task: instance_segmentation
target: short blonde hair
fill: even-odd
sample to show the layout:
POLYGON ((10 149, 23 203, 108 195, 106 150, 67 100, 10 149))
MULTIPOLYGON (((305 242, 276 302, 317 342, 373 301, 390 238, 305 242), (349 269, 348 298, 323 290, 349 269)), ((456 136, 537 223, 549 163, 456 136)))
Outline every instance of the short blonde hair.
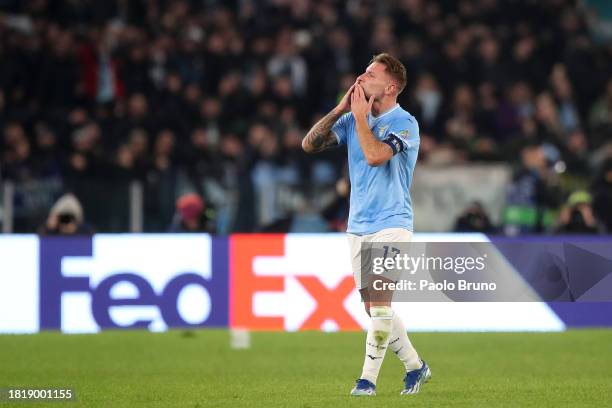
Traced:
POLYGON ((406 85, 407 81, 407 75, 405 66, 396 58, 391 55, 387 53, 382 53, 374 56, 370 62, 370 64, 377 62, 383 64, 386 68, 386 70, 397 83, 399 90, 398 94, 403 91, 406 85))

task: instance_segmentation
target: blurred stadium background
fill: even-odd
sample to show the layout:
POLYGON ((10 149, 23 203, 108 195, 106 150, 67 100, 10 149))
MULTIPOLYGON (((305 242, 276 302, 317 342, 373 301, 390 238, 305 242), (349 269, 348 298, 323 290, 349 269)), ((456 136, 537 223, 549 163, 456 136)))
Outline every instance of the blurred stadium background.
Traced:
MULTIPOLYGON (((376 52, 389 51, 408 67, 408 85, 399 102, 419 120, 422 141, 412 190, 417 240, 479 242, 508 237, 562 245, 573 240, 599 245, 596 273, 612 272, 612 175, 612 5, 607 1, 532 0, 388 1, 354 0, 0 0, 0 309, 0 333, 39 333, 27 336, 0 335, 0 386, 73 386, 84 406, 252 406, 255 400, 266 406, 312 406, 351 405, 346 396, 360 366, 366 317, 353 285, 345 236, 349 188, 344 148, 306 156, 300 142, 307 129, 333 106, 376 52), (94 333, 124 328, 147 329, 66 336, 60 333, 94 333)), ((435 381, 418 397, 423 406, 610 406, 612 376, 612 331, 574 329, 612 326, 612 302, 532 303, 438 303, 397 305, 410 331, 447 331, 453 333, 417 333, 411 337, 433 367, 435 381)), ((386 406, 405 406, 391 384, 400 385, 399 367, 387 362, 380 377, 386 406)))
MULTIPOLYGON (((0 100, 2 215, 4 232, 35 232, 43 230, 49 209, 64 192, 73 192, 81 203, 87 227, 99 232, 162 232, 182 229, 175 203, 183 194, 198 193, 203 199, 205 221, 189 225, 188 229, 220 233, 267 231, 287 232, 341 231, 346 217, 346 184, 345 150, 341 149, 310 157, 300 150, 300 139, 317 117, 328 111, 376 52, 387 51, 401 58, 408 70, 409 83, 399 102, 418 118, 421 129, 421 149, 413 193, 418 231, 479 231, 505 234, 570 232, 599 233, 612 229, 612 99, 611 10, 607 1, 467 1, 213 1, 119 1, 3 0, 0 21, 0 100)), ((184 205, 198 212, 197 198, 184 205)))

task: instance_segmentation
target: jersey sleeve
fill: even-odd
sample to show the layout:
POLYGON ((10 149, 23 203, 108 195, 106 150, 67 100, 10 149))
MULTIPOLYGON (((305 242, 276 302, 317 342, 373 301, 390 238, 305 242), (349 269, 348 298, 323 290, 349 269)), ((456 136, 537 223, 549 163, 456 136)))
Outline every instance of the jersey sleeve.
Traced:
POLYGON ((391 147, 394 155, 401 152, 413 149, 418 149, 419 143, 420 141, 418 124, 415 119, 407 118, 402 118, 394 121, 390 126, 386 136, 382 141, 391 147))
POLYGON ((338 145, 342 145, 346 144, 347 139, 348 127, 348 121, 351 113, 346 113, 341 116, 336 122, 333 126, 331 130, 337 139, 338 145))

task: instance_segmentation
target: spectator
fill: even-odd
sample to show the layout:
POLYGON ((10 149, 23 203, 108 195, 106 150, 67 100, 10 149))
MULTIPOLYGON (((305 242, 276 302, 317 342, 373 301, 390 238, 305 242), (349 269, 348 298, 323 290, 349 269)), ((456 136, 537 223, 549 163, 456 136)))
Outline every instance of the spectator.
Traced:
POLYGON ((41 235, 89 235, 93 234, 93 230, 89 225, 84 222, 83 210, 79 201, 73 194, 65 194, 57 201, 51 209, 48 217, 45 223, 40 229, 41 235))
POLYGON ((275 53, 269 61, 267 66, 268 72, 272 77, 277 77, 287 74, 293 90, 297 95, 305 95, 307 84, 307 67, 303 57, 299 55, 294 32, 289 29, 284 29, 279 32, 276 43, 276 48, 275 53))
POLYGON ((9 124, 5 130, 5 142, 8 148, 5 150, 2 161, 3 172, 7 178, 22 182, 28 181, 36 178, 34 171, 34 162, 32 159, 32 152, 31 145, 22 127, 17 124, 9 124))
POLYGON ((215 230, 210 219, 211 209, 207 209, 203 200, 198 194, 192 193, 180 196, 176 203, 176 212, 168 231, 178 233, 193 233, 197 232, 214 233, 215 230))
POLYGON ((577 129, 580 124, 579 114, 574 101, 572 85, 569 80, 565 66, 558 64, 553 69, 551 77, 552 87, 556 98, 559 104, 559 120, 563 129, 566 134, 577 129))
POLYGON ((608 233, 612 233, 612 158, 609 158, 603 165, 596 179, 592 189, 593 195, 593 210, 598 220, 602 223, 604 230, 608 233))
POLYGON ((571 194, 567 201, 567 203, 562 209, 559 218, 559 225, 557 229, 557 234, 594 234, 598 232, 598 228, 593 214, 593 210, 591 205, 592 201, 592 197, 588 192, 582 191, 578 191, 571 194))
POLYGON ((428 73, 423 73, 417 81, 415 96, 421 120, 420 123, 420 129, 426 133, 441 134, 441 126, 440 122, 443 97, 436 80, 432 74, 428 73))
POLYGON ((604 92, 593 105, 589 114, 589 125, 591 130, 594 134, 596 142, 602 142, 607 139, 612 132, 612 77, 607 82, 604 92))
POLYGON ((454 231, 457 232, 473 232, 490 233, 494 232, 494 228, 490 220, 481 203, 476 201, 470 204, 456 220, 454 231))
POLYGON ((176 140, 175 133, 169 129, 163 129, 157 135, 153 148, 151 162, 146 175, 145 194, 145 215, 147 222, 144 227, 148 231, 163 231, 171 221, 174 210, 174 203, 175 193, 177 189, 177 182, 178 174, 176 166, 176 155, 175 148, 176 140))
POLYGON ((556 208, 559 204, 561 193, 559 189, 557 177, 547 161, 544 148, 539 144, 525 146, 521 152, 522 163, 516 172, 507 193, 507 207, 505 211, 505 233, 512 235, 522 232, 532 233, 543 232, 548 226, 546 220, 548 210, 556 208))
POLYGON ((349 208, 350 184, 348 177, 344 176, 338 180, 335 186, 335 193, 333 201, 323 210, 322 215, 327 222, 331 231, 342 232, 346 231, 349 208))

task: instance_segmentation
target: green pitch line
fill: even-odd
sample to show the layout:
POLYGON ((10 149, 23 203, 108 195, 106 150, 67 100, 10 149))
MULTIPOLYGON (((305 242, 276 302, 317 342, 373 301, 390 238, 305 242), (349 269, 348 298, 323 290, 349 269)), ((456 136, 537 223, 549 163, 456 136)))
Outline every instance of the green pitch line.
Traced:
MULTIPOLYGON (((378 383, 378 395, 370 399, 351 399, 348 394, 361 370, 365 333, 254 333, 250 350, 230 350, 228 331, 204 330, 188 332, 174 331, 165 333, 131 332, 107 332, 96 335, 62 335, 54 333, 20 336, 0 335, 0 386, 45 387, 67 387, 76 389, 77 402, 51 403, 53 407, 65 406, 104 407, 291 407, 303 408, 326 407, 542 407, 612 407, 612 330, 585 330, 560 333, 416 333, 411 336, 414 344, 431 366, 434 378, 415 396, 399 396, 402 385, 402 367, 393 353, 387 354, 378 383)), ((12 407, 34 407, 50 403, 0 403, 12 407)))

